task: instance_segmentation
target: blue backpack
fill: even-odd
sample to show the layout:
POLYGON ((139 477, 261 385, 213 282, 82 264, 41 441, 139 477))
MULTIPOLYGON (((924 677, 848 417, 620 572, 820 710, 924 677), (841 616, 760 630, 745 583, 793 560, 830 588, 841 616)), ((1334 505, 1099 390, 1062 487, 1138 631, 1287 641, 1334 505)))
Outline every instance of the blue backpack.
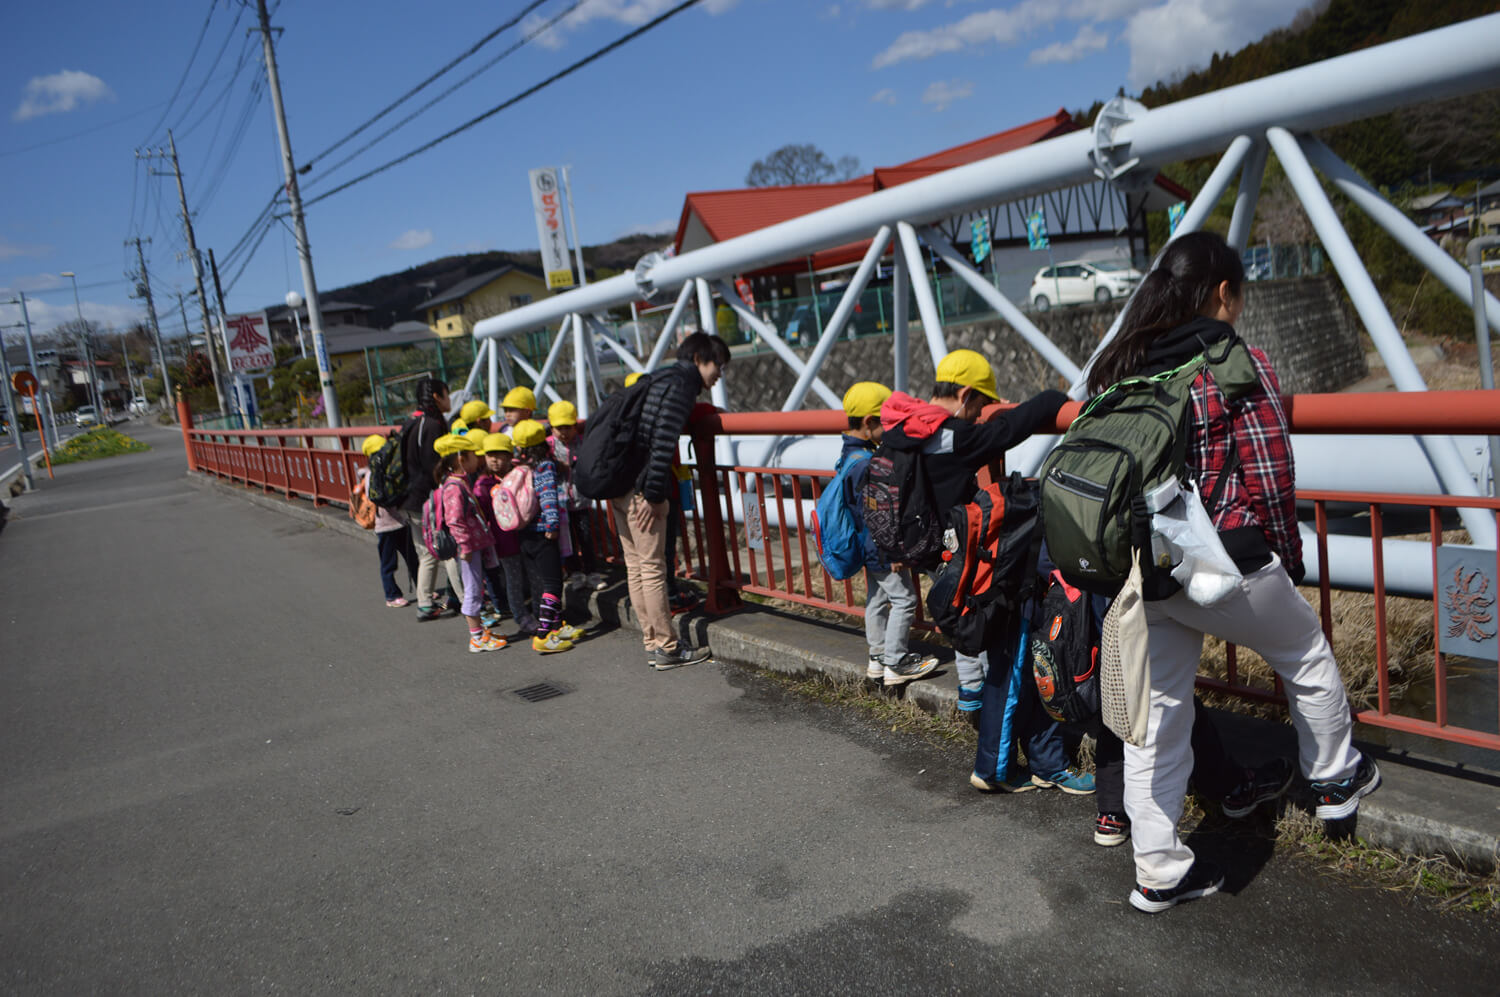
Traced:
MULTIPOLYGON (((835 476, 819 497, 813 515, 813 528, 821 563, 833 578, 840 580, 851 578, 865 567, 865 545, 862 539, 862 529, 856 520, 853 511, 844 500, 845 482, 852 476, 859 475, 867 469, 869 456, 854 454, 836 466, 835 476)), ((854 494, 861 494, 857 487, 854 494)))

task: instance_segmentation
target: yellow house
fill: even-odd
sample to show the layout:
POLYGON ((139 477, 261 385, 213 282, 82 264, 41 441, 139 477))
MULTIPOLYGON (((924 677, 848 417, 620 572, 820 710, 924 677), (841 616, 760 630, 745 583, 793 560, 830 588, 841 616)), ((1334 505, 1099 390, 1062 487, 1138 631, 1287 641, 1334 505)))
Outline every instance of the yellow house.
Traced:
POLYGON ((523 266, 507 265, 463 280, 421 304, 420 308, 429 328, 442 339, 471 335, 474 326, 479 320, 532 302, 550 294, 545 279, 537 272, 523 266))

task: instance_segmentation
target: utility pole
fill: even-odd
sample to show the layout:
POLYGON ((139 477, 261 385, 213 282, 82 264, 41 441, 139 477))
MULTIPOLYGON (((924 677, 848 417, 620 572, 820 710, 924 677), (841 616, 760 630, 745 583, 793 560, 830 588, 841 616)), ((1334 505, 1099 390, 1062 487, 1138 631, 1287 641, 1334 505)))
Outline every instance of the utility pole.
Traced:
POLYGON ((213 251, 210 247, 209 254, 210 268, 216 295, 220 333, 226 349, 226 361, 230 368, 226 371, 233 394, 233 409, 240 415, 241 429, 249 429, 249 414, 245 409, 241 393, 241 376, 232 369, 232 362, 228 357, 227 317, 222 286, 213 251))
MULTIPOLYGON (((30 319, 24 292, 19 292, 14 302, 20 306, 24 325, 29 367, 30 372, 41 380, 40 370, 37 363, 30 319)), ((52 378, 48 377, 46 385, 47 412, 33 411, 32 415, 36 421, 39 434, 51 433, 53 447, 57 448, 60 444, 55 421, 51 414, 52 378)))
POLYGON ((304 298, 309 312, 309 324, 318 368, 325 414, 329 428, 338 428, 340 424, 338 404, 329 362, 303 209, 276 65, 270 22, 265 0, 257 0, 259 21, 270 93, 276 120, 286 182, 285 187, 288 196, 300 265, 304 283, 304 298))
POLYGON ((185 190, 173 134, 169 128, 169 151, 164 154, 158 149, 154 156, 170 159, 181 206, 181 215, 185 229, 202 317, 204 333, 220 415, 224 414, 225 409, 216 344, 203 279, 202 261, 197 249, 194 231, 185 195, 185 190))
POLYGON ((162 373, 163 395, 167 408, 171 410, 173 394, 172 385, 160 333, 158 320, 149 284, 149 275, 145 266, 141 239, 138 237, 133 240, 137 249, 141 292, 146 302, 150 324, 162 373))

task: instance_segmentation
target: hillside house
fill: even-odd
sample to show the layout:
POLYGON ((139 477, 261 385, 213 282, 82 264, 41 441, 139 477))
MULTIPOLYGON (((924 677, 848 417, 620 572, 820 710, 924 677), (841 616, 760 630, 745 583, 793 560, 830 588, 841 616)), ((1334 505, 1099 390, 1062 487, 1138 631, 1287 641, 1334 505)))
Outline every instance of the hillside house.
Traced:
POLYGON ((541 273, 528 267, 509 264, 496 269, 484 272, 454 284, 422 303, 419 312, 435 336, 445 339, 469 336, 479 320, 528 304, 551 294, 541 273))

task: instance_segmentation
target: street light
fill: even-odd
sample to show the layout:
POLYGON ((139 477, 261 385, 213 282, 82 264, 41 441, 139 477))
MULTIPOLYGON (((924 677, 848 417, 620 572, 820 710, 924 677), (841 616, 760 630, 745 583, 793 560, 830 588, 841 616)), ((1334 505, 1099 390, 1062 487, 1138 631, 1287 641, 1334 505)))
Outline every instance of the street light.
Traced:
POLYGON ((65 271, 59 274, 71 279, 74 291, 75 305, 80 325, 80 335, 83 342, 90 397, 97 416, 101 421, 104 417, 104 409, 97 385, 97 369, 94 363, 88 326, 82 314, 75 272, 65 271))
POLYGON ((286 294, 285 301, 292 314, 296 328, 300 353, 302 358, 307 358, 306 349, 298 309, 305 303, 302 295, 293 289, 286 294))

